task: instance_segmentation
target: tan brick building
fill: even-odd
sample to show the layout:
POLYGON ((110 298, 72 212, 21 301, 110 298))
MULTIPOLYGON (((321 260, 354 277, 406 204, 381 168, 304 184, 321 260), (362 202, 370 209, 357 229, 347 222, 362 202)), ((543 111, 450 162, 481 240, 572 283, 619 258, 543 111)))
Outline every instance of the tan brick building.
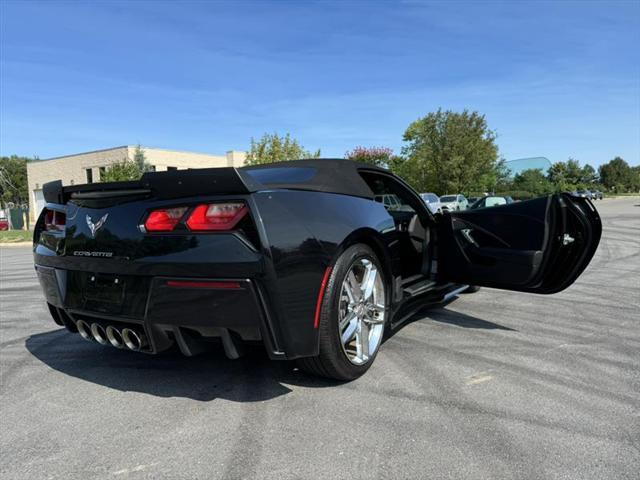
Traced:
MULTIPOLYGON (((108 166, 126 159, 133 159, 137 146, 122 146, 112 148, 28 162, 27 169, 29 195, 29 208, 31 220, 35 220, 45 204, 42 189, 43 184, 55 180, 62 180, 63 185, 69 185, 99 182, 102 174, 108 166)), ((163 171, 173 169, 201 168, 231 166, 239 167, 244 164, 246 153, 241 151, 230 151, 223 155, 216 155, 142 147, 147 161, 155 171, 163 171)))

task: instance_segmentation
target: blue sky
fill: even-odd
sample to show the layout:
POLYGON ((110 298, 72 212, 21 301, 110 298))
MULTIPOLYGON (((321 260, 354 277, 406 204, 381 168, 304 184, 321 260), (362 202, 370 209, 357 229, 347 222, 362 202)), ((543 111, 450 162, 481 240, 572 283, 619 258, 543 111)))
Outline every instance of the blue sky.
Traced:
POLYGON ((454 110, 473 109, 485 114, 491 128, 497 131, 501 154, 507 159, 543 155, 556 162, 570 156, 597 166, 619 154, 632 164, 640 164, 640 2, 384 2, 144 2, 1 2, 0 153, 47 157, 128 144, 217 153, 248 147, 249 139, 270 132, 289 132, 309 149, 321 148, 324 156, 341 156, 356 145, 402 148, 402 134, 410 122, 440 107, 454 110))

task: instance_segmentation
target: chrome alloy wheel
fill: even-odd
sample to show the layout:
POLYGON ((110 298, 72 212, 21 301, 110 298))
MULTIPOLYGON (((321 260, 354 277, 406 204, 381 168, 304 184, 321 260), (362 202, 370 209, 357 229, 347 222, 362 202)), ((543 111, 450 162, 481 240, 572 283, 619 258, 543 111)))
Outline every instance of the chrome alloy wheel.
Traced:
POLYGON ((340 295, 339 314, 339 320, 338 324, 342 347, 348 359, 354 364, 359 365, 367 363, 376 352, 381 344, 384 329, 385 313, 385 293, 383 279, 375 264, 368 258, 359 258, 352 264, 343 282, 340 295))

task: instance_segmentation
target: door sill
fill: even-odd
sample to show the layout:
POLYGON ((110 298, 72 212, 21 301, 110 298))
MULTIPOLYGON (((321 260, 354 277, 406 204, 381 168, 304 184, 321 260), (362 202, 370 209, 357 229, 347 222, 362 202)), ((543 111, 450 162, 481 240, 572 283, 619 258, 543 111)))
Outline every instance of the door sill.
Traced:
POLYGON ((419 295, 428 291, 432 289, 438 283, 434 281, 429 279, 422 279, 405 286, 403 284, 403 292, 406 297, 413 297, 419 295))

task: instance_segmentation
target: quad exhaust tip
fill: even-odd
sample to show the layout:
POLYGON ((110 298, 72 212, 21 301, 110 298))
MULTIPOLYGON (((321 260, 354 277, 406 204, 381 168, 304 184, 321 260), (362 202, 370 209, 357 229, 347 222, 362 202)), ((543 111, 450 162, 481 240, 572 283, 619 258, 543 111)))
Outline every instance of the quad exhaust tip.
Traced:
POLYGON ((134 351, 138 351, 146 345, 146 339, 144 335, 140 334, 140 335, 133 330, 128 328, 122 329, 122 338, 125 344, 129 349, 134 351))
POLYGON ((76 325, 78 332, 85 340, 98 342, 102 345, 112 345, 113 347, 121 349, 126 347, 131 350, 135 351, 139 351, 147 345, 147 340, 145 335, 129 328, 125 328, 121 331, 110 325, 105 328, 100 323, 94 323, 90 324, 83 320, 77 320, 76 325))
POLYGON ((93 337, 91 333, 91 328, 88 323, 82 320, 78 320, 76 323, 76 326, 79 333, 85 340, 92 341, 93 337))
POLYGON ((91 332, 93 336, 94 339, 99 343, 105 346, 108 342, 106 335, 105 329, 101 325, 97 323, 93 323, 91 326, 91 332))
POLYGON ((124 348, 124 343, 123 338, 121 332, 111 325, 106 328, 106 336, 111 345, 117 348, 124 348))

